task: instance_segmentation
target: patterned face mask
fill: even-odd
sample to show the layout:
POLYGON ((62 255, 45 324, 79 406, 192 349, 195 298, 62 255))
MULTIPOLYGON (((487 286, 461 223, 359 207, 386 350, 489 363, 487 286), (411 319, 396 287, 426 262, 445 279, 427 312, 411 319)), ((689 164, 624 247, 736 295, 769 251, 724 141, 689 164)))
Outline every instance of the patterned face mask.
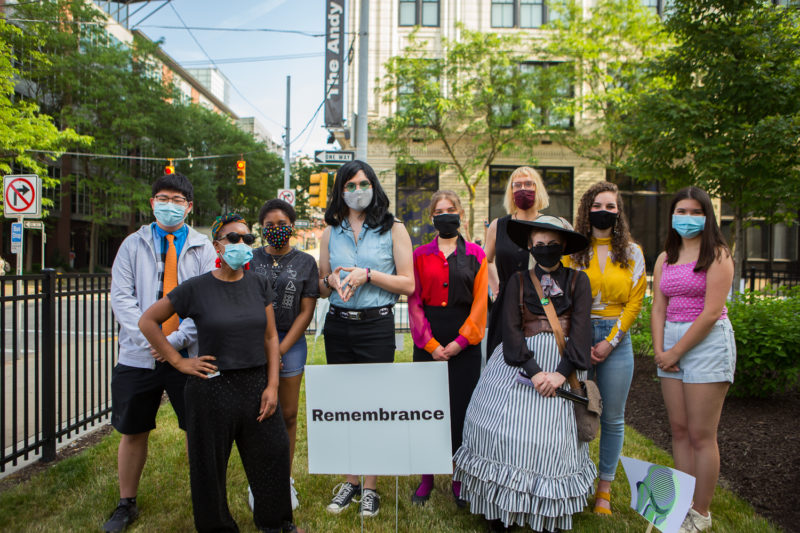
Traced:
POLYGON ((270 246, 276 249, 281 249, 288 243, 293 231, 293 226, 290 225, 286 226, 280 226, 271 225, 263 227, 262 234, 270 246))

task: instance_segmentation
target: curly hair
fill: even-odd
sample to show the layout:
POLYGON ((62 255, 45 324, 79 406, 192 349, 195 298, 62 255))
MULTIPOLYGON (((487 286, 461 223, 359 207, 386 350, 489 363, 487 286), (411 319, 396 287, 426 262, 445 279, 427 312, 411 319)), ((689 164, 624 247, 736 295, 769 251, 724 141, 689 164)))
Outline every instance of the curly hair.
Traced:
MULTIPOLYGON (((634 242, 631 236, 628 222, 623 210, 623 205, 620 201, 618 188, 616 184, 606 181, 601 181, 590 187, 581 198, 576 219, 575 230, 591 240, 592 232, 589 216, 592 204, 597 195, 603 192, 613 192, 617 197, 618 216, 612 229, 611 242, 612 261, 622 266, 626 266, 630 258, 630 243, 634 242)), ((585 268, 589 265, 592 247, 590 247, 571 255, 576 265, 585 268)))

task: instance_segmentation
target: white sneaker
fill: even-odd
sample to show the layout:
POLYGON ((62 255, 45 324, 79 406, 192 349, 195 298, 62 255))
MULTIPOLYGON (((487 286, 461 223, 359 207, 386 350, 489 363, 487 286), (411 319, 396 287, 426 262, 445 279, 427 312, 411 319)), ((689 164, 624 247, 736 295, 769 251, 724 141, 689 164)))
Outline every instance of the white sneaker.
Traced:
POLYGON ((254 511, 254 498, 250 485, 248 485, 248 503, 251 510, 252 511, 254 511))
POLYGON ((297 495, 297 491, 294 485, 294 479, 290 477, 290 489, 291 505, 293 511, 299 507, 299 501, 297 495))
POLYGON ((712 524, 711 515, 710 510, 708 516, 703 516, 692 508, 691 507, 683 523, 677 533, 695 533, 710 529, 712 524))

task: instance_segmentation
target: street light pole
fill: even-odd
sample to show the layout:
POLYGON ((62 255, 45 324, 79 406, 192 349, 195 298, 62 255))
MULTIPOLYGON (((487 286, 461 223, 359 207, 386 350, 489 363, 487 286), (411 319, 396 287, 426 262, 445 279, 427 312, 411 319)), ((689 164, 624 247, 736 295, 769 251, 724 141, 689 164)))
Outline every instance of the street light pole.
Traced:
POLYGON ((286 81, 286 116, 285 139, 284 170, 284 181, 283 188, 286 189, 290 188, 290 163, 291 165, 290 156, 290 96, 291 76, 287 76, 286 81))
POLYGON ((363 161, 367 160, 368 126, 367 116, 368 112, 368 64, 369 42, 368 36, 369 22, 369 4, 370 0, 361 0, 360 5, 359 28, 358 84, 358 109, 356 129, 356 158, 363 161))

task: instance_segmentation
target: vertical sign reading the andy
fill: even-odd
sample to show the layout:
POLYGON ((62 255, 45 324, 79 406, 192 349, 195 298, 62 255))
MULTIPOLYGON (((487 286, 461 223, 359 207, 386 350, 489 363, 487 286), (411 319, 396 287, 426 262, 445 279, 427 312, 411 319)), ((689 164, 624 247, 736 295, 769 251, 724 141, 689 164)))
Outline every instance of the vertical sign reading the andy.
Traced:
POLYGON ((325 72, 325 102, 324 121, 326 127, 341 127, 343 123, 343 78, 345 65, 344 60, 344 26, 346 21, 344 17, 344 0, 328 0, 326 7, 325 72))
POLYGON ((683 472, 664 466, 622 456, 620 458, 631 488, 631 507, 664 533, 677 533, 687 514, 693 498, 695 483, 695 478, 683 472))

